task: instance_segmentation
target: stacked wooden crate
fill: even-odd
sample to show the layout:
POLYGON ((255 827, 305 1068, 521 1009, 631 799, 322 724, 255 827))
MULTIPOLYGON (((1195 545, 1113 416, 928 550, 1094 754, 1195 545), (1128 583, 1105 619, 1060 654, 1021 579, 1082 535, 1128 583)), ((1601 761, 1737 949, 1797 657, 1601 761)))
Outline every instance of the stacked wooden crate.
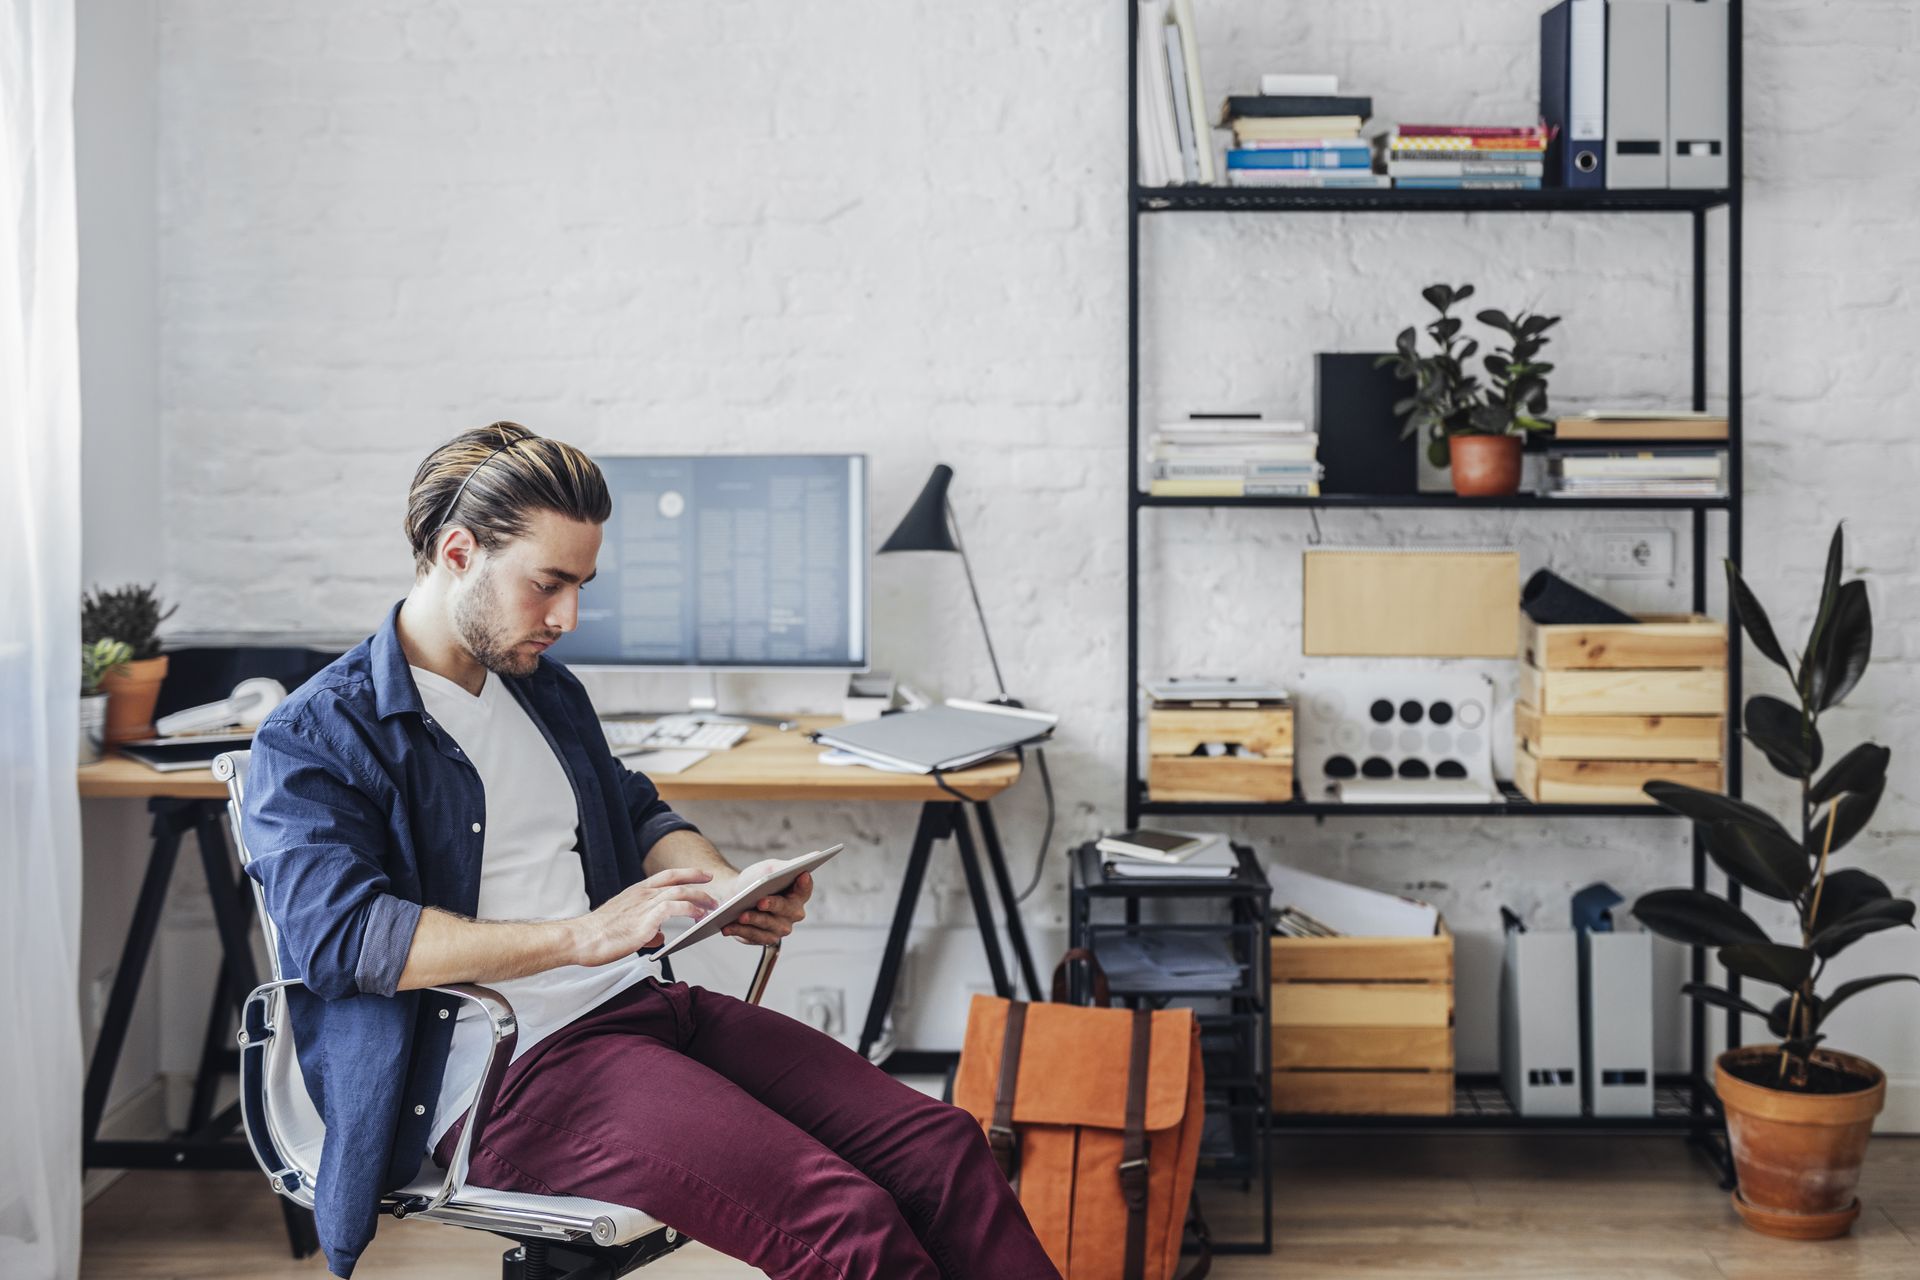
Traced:
POLYGON ((1660 778, 1710 790, 1722 790, 1727 674, 1725 625, 1701 615, 1649 615, 1635 624, 1538 625, 1522 615, 1522 661, 1515 727, 1515 783, 1524 794, 1539 803, 1648 804, 1642 786, 1660 778))
POLYGON ((1269 700, 1253 706, 1198 706, 1176 703, 1154 703, 1148 711, 1148 797, 1152 801, 1286 803, 1294 800, 1293 711, 1285 701, 1269 700), (1240 746, 1247 754, 1195 754, 1209 744, 1240 746))
POLYGON ((1431 937, 1273 937, 1271 941, 1272 1109, 1279 1114, 1327 1113, 1393 1115, 1447 1115, 1452 1111, 1454 1067, 1453 938, 1442 920, 1431 937))

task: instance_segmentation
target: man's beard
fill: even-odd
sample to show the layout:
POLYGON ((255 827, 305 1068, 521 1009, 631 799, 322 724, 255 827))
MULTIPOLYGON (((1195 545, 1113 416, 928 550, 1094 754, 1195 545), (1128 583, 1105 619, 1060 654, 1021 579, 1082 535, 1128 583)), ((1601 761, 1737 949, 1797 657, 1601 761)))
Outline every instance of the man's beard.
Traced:
POLYGON ((513 637, 500 625, 492 567, 490 563, 482 567, 474 587, 456 597, 452 610, 452 619, 457 635, 474 659, 488 670, 500 675, 524 677, 536 670, 539 660, 538 653, 521 653, 519 645, 529 639, 543 639, 547 637, 513 637))

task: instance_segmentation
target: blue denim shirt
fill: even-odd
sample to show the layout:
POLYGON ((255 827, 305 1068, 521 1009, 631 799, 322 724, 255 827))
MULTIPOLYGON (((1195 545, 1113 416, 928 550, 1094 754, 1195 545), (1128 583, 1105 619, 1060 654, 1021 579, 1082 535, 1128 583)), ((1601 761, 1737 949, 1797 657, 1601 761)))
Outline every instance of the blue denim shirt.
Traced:
MULTIPOLYGON (((472 917, 478 905, 486 808, 481 780, 452 738, 427 716, 395 630, 397 604, 379 631, 304 684, 261 725, 253 741, 244 816, 251 875, 262 884, 268 911, 278 931, 282 975, 306 983, 288 991, 291 1020, 305 1082, 327 1128, 315 1193, 318 1233, 333 1273, 347 1277, 373 1235, 381 1194, 414 1180, 422 1163, 455 1021, 458 998, 422 991, 395 992, 421 910, 430 905, 472 917)), ((568 670, 543 658, 533 675, 504 681, 552 746, 576 794, 586 890, 595 907, 642 878, 645 853, 668 831, 695 829, 661 800, 653 784, 612 757, 585 691, 568 670)))

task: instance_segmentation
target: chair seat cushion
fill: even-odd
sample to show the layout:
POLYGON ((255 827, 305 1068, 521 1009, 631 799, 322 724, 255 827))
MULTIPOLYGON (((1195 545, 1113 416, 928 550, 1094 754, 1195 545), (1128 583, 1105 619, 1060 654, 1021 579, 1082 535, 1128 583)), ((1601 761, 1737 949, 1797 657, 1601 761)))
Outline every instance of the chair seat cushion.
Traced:
MULTIPOLYGON (((482 1187, 469 1182, 442 1209, 415 1216, 426 1218, 442 1218, 470 1226, 465 1220, 468 1214, 484 1214, 490 1210, 503 1210, 518 1214, 530 1214, 554 1224, 576 1230, 591 1231, 595 1219, 604 1218, 613 1224, 612 1238, 594 1238, 594 1243, 602 1245, 624 1244, 664 1227, 663 1223, 638 1209, 576 1196, 535 1194, 482 1187)), ((403 1194, 432 1198, 439 1193, 443 1175, 423 1176, 405 1188, 403 1194)))

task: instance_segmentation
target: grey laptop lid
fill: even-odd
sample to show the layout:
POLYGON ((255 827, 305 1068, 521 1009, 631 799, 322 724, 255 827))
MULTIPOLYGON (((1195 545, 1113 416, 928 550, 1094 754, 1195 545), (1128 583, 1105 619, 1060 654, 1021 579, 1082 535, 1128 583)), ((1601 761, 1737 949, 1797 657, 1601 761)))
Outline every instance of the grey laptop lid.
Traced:
POLYGON ((1050 735, 1058 717, 1034 711, 951 701, 944 705, 882 716, 875 720, 837 726, 817 732, 813 737, 820 743, 919 772, 960 768, 1050 735))

